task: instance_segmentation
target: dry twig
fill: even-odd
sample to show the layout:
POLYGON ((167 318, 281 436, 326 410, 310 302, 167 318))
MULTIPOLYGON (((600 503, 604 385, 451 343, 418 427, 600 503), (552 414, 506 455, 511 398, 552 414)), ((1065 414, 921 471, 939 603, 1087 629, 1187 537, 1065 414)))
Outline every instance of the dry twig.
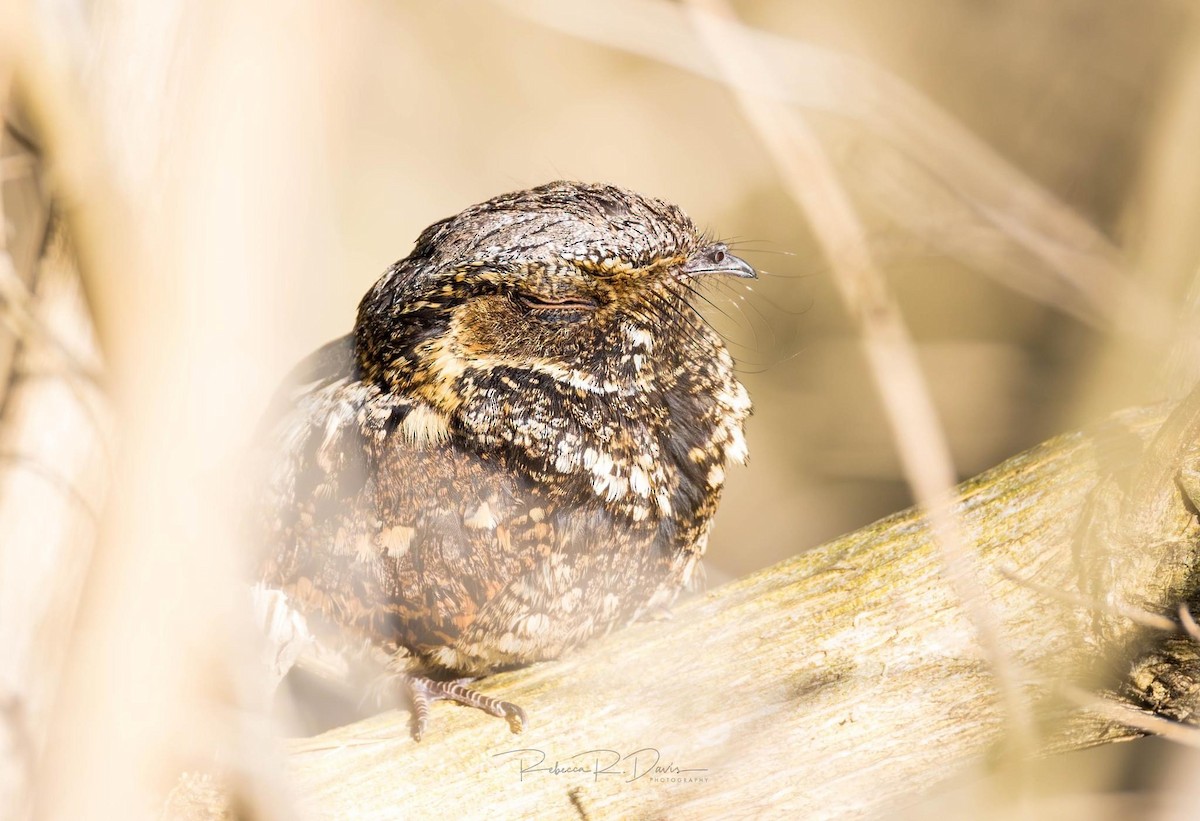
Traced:
POLYGON ((978 570, 948 503, 956 479, 948 446, 920 368, 914 344, 885 279, 872 258, 863 228, 820 142, 799 113, 777 104, 778 93, 749 91, 774 87, 771 75, 753 51, 730 8, 721 0, 690 0, 691 17, 743 110, 780 170, 782 182, 806 216, 830 262, 840 294, 861 335, 875 384, 880 392, 907 479, 941 549, 946 573, 969 614, 991 663, 1006 704, 1017 749, 1030 749, 1034 744, 1033 720, 1021 694, 1016 667, 1002 643, 996 617, 990 612, 978 576, 978 570))

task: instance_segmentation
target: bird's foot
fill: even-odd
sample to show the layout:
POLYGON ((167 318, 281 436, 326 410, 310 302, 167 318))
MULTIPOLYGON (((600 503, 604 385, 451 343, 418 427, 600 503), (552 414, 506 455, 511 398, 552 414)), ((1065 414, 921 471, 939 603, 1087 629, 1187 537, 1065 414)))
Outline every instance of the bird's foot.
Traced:
POLYGON ((505 718, 514 734, 522 732, 527 720, 524 710, 517 705, 485 695, 466 687, 474 679, 464 678, 449 680, 440 680, 412 674, 405 674, 404 681, 411 701, 413 718, 412 731, 415 740, 420 741, 428 728, 430 717, 430 706, 437 701, 450 701, 478 709, 496 717, 505 718))

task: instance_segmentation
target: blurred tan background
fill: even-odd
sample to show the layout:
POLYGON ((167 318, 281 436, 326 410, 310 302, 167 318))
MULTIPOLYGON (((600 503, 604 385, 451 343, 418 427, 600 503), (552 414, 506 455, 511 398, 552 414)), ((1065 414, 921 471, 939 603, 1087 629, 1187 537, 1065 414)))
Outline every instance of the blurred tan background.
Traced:
MULTIPOLYGON (((750 429, 751 466, 734 472, 711 546, 710 579, 741 575, 910 504, 891 440, 854 333, 801 216, 778 184, 778 174, 723 86, 658 60, 622 51, 620 33, 592 42, 562 31, 560 25, 589 26, 598 13, 639 26, 633 4, 615 4, 608 14, 582 4, 448 3, 348 5, 339 21, 336 75, 320 80, 337 89, 322 155, 313 159, 325 187, 301 191, 323 215, 298 234, 279 238, 321 254, 321 268, 295 285, 304 290, 280 319, 280 350, 292 359, 349 328, 357 300, 387 264, 405 254, 424 225, 497 193, 560 178, 610 181, 678 202, 700 223, 740 242, 742 253, 764 273, 749 294, 739 284, 713 288, 704 310, 726 334, 757 407, 750 429)), ((1195 22, 1193 6, 1179 2, 920 0, 913 2, 806 2, 757 0, 734 4, 747 23, 868 61, 914 87, 1115 243, 1137 244, 1147 151, 1195 22)), ((940 239, 978 236, 985 221, 967 208, 947 209, 926 171, 850 118, 817 111, 814 122, 850 181, 872 169, 914 189, 912 208, 931 211, 922 235, 906 229, 874 205, 870 183, 851 190, 916 339, 961 477, 970 476, 1053 434, 1127 403, 1153 401, 1162 395, 1111 373, 1099 400, 1090 384, 1108 333, 1004 282, 1057 281, 1057 274, 1011 242, 979 237, 997 245, 992 271, 951 258, 940 239)), ((1121 367, 1144 370, 1145 351, 1121 367)))
MULTIPOLYGON (((64 290, 79 343, 67 347, 90 365, 89 315, 112 370, 100 381, 132 446, 94 454, 75 474, 97 522, 49 549, 40 508, 10 495, 28 530, 7 525, 1 580, 15 590, 0 615, 36 630, 10 630, 12 681, 0 693, 11 727, 32 731, 29 743, 0 739, 18 765, 0 778, 0 793, 27 792, 35 751, 47 749, 42 790, 64 818, 125 800, 130 772, 170 785, 182 766, 205 768, 211 749, 264 750, 242 734, 246 663, 235 542, 197 492, 234 464, 277 382, 307 352, 350 329, 359 297, 428 224, 487 197, 559 178, 612 182, 676 202, 761 270, 760 282, 713 284, 701 309, 727 338, 758 410, 750 425, 751 466, 732 471, 709 551, 710 586, 766 566, 911 504, 894 437, 831 267, 756 130, 749 125, 682 4, 656 0, 492 0, 210 3, 158 0, 0 2, 0 88, 16 65, 57 167, 33 180, 25 144, 3 148, 8 251, 21 269, 38 243, 17 235, 19 199, 55 186, 84 257, 85 303, 67 263, 26 283, 38 298, 64 290)), ((732 4, 772 66, 770 94, 806 118, 830 156, 914 338, 961 479, 1035 444, 1128 406, 1177 395, 1197 378, 1198 299, 1191 287, 1200 261, 1200 11, 1185 0, 749 0, 732 4)), ((24 412, 37 445, 53 441, 47 414, 24 412)), ((37 334, 21 333, 20 363, 49 347, 37 334)))

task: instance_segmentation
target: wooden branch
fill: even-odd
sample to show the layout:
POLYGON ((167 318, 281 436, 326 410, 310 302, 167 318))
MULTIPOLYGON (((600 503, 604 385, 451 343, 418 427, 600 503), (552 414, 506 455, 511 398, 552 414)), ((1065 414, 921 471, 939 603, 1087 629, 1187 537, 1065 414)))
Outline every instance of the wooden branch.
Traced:
MULTIPOLYGON (((636 625, 559 661, 489 678, 482 689, 525 706, 531 718, 525 733, 514 737, 502 721, 444 704, 435 708, 435 728, 420 745, 409 740, 409 714, 398 710, 288 745, 298 806, 316 817, 414 817, 443 814, 500 817, 721 817, 766 805, 804 817, 842 817, 893 808, 996 751, 1006 732, 992 679, 918 512, 906 511, 678 607, 672 621, 636 625)), ((1144 707, 1145 687, 1089 679, 1085 671, 1107 654, 1125 654, 1122 669, 1128 671, 1131 651, 1160 636, 1129 613, 1173 614, 1175 601, 1190 594, 1196 524, 1174 486, 1145 479, 1173 475, 1184 456, 1169 454, 1170 439, 1190 430, 1194 400, 1177 408, 1166 426, 1167 407, 1125 412, 1095 431, 1060 436, 962 485, 955 508, 968 539, 979 552, 983 585, 1003 624, 1003 640, 1019 664, 1027 696, 1039 706, 1044 751, 1079 748, 1140 734, 1105 715, 1081 716, 1078 703, 1054 696, 1066 682, 1085 683, 1090 692, 1120 690, 1124 706, 1144 707), (1130 499, 1140 499, 1135 528, 1121 528, 1130 499), (1099 592, 1098 583, 1116 578, 1122 583, 1099 592), (1157 497, 1136 493, 1154 485, 1157 497), (1138 542, 1120 540, 1136 530, 1138 542)))

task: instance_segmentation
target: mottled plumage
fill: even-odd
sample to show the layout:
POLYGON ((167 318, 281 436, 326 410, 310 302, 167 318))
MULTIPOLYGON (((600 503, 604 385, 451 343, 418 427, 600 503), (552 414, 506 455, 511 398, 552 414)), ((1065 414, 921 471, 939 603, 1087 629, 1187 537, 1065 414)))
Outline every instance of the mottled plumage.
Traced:
POLYGON ((283 590, 299 610, 332 624, 351 642, 364 640, 398 659, 418 706, 417 734, 424 730, 429 698, 448 697, 521 721, 519 709, 440 681, 550 658, 672 601, 695 577, 722 487, 726 463, 746 458, 743 426, 751 405, 721 339, 697 316, 686 299, 696 279, 716 274, 754 276, 751 267, 702 235, 678 207, 613 186, 559 182, 495 198, 434 224, 421 235, 412 254, 390 267, 361 302, 353 333, 322 348, 297 369, 273 430, 271 479, 262 507, 268 550, 260 572, 265 583, 283 590))

